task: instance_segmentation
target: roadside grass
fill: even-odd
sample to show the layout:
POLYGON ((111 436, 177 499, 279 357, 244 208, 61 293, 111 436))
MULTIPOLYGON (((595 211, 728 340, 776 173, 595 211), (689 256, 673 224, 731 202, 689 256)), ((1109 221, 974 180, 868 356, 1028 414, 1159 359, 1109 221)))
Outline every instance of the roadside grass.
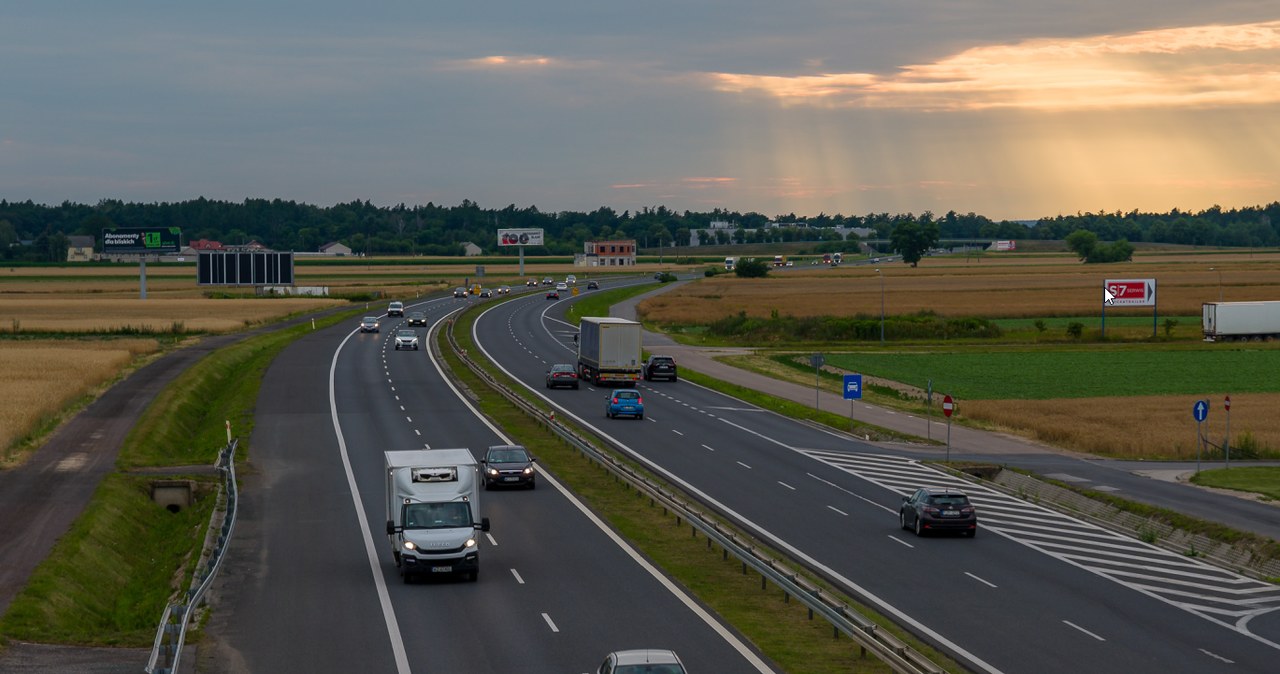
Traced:
POLYGON ((0 634, 6 639, 36 642, 125 647, 150 646, 162 611, 180 582, 184 588, 190 579, 189 571, 175 574, 175 570, 190 569, 197 560, 215 501, 216 485, 207 477, 186 477, 197 480, 199 495, 192 506, 174 514, 152 502, 149 493, 150 478, 115 474, 107 476, 95 493, 88 508, 35 571, 0 621, 0 634))
MULTIPOLYGON (((857 644, 843 636, 834 639, 832 627, 820 618, 812 619, 801 603, 788 600, 776 586, 762 589, 760 576, 753 572, 743 573, 742 564, 733 558, 723 559, 721 549, 708 545, 707 539, 693 535, 690 527, 624 484, 493 391, 461 362, 446 343, 440 345, 445 361, 455 380, 475 394, 480 409, 512 439, 526 446, 538 459, 538 466, 563 484, 656 564, 746 638, 783 671, 795 674, 876 673, 893 671, 881 661, 861 655, 857 644)), ((964 672, 963 668, 872 610, 850 599, 850 604, 950 672, 964 672)), ((469 311, 457 319, 452 329, 460 347, 470 354, 479 353, 469 335, 474 316, 469 311)), ((547 405, 519 387, 510 387, 544 411, 547 405)), ((500 381, 506 378, 488 363, 480 360, 479 365, 500 381)), ((585 429, 560 421, 580 435, 590 435, 585 429)))
POLYGON ((1267 500, 1280 500, 1280 467, 1270 466, 1242 466, 1237 468, 1207 470, 1196 473, 1191 479, 1193 483, 1203 486, 1260 494, 1267 500))
POLYGON ((1270 374, 1280 372, 1280 347, 1260 344, 1245 347, 1213 344, 1194 349, 1074 348, 1046 348, 1031 350, 993 348, 979 351, 883 352, 832 353, 825 355, 828 365, 852 372, 859 372, 924 388, 930 378, 936 390, 969 400, 1024 400, 1178 394, 1196 397, 1207 392, 1260 393, 1280 393, 1280 380, 1270 374))
MULTIPOLYGON (((159 395, 126 439, 117 464, 122 469, 139 466, 177 466, 177 474, 163 476, 195 480, 199 486, 195 505, 173 514, 150 500, 149 485, 156 476, 118 473, 106 477, 69 533, 60 539, 0 620, 0 637, 43 642, 140 647, 150 646, 164 607, 174 594, 186 590, 201 552, 217 490, 215 478, 182 474, 180 466, 211 464, 226 441, 224 419, 231 419, 237 436, 249 438, 262 374, 282 348, 313 330, 308 322, 250 338, 204 357, 159 395)), ((316 318, 316 329, 352 319, 359 309, 316 318)), ((245 442, 241 452, 252 451, 245 442)))
MULTIPOLYGON (((658 284, 654 283, 644 283, 633 286, 592 292, 574 302, 566 312, 566 320, 576 325, 580 322, 582 317, 609 317, 610 307, 633 297, 653 291, 658 284)), ((579 284, 585 283, 580 279, 579 284)))

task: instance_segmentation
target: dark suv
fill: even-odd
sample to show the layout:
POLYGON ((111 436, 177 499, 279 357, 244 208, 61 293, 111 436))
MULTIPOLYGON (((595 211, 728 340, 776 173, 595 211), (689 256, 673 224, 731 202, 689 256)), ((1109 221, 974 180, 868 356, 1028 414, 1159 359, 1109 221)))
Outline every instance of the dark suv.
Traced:
POLYGON ((673 357, 668 356, 656 355, 651 355, 645 363, 643 367, 643 376, 646 381, 652 381, 656 379, 666 379, 673 382, 677 380, 677 367, 673 357))
POLYGON ((536 485, 533 464, 535 460, 522 445, 500 445, 489 447, 482 461, 486 490, 498 486, 520 486, 533 490, 536 485))
POLYGON ((900 511, 900 525, 902 529, 911 529, 919 536, 935 531, 957 531, 969 537, 976 537, 977 525, 976 508, 971 504, 966 494, 953 489, 937 488, 919 488, 910 496, 904 496, 900 511))

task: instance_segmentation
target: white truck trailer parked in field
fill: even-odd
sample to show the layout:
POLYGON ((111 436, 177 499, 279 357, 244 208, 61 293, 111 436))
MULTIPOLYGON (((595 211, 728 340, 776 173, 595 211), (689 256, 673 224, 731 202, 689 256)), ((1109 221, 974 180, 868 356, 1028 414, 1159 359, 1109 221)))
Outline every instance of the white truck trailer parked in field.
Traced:
POLYGON ((479 497, 481 481, 477 461, 468 449, 385 451, 387 502, 387 533, 396 563, 405 582, 409 583, 414 575, 461 574, 475 582, 479 571, 477 531, 490 531, 489 519, 481 516, 479 497))
POLYGON ((641 349, 641 325, 637 322, 611 317, 585 317, 581 319, 578 340, 578 366, 580 379, 592 381, 595 385, 634 386, 642 374, 641 349))
POLYGON ((1280 301, 1257 301, 1253 302, 1226 302, 1206 303, 1202 304, 1202 325, 1205 341, 1213 341, 1251 340, 1258 341, 1269 339, 1280 338, 1280 301))

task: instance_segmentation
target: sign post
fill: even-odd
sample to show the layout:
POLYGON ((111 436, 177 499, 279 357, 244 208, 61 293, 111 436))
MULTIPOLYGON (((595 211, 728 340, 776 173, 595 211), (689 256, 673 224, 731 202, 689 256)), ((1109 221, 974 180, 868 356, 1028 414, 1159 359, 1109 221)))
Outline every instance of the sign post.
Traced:
POLYGON ((850 400, 850 428, 852 433, 854 427, 853 412, 855 399, 861 399, 862 395, 862 374, 845 374, 843 378, 843 398, 850 400))
POLYGON ((811 355, 810 361, 815 370, 815 409, 820 411, 820 389, 819 385, 820 369, 826 361, 821 353, 816 353, 811 355))
POLYGON ((1201 432, 1201 424, 1206 419, 1209 405, 1206 400, 1198 400, 1193 407, 1193 416, 1197 423, 1197 457, 1196 462, 1197 464, 1196 473, 1200 472, 1201 468, 1201 450, 1203 443, 1203 436, 1201 432))
POLYGON ((927 422, 927 439, 931 441, 931 414, 932 388, 932 379, 927 380, 926 408, 927 422))
POLYGON ((1230 414, 1231 400, 1229 395, 1225 395, 1224 406, 1226 414, 1226 433, 1224 441, 1225 467, 1229 470, 1230 450, 1230 414))
POLYGON ((951 429, 951 419, 954 409, 954 400, 948 393, 944 397, 942 406, 943 412, 947 419, 946 461, 949 464, 950 441, 951 429))

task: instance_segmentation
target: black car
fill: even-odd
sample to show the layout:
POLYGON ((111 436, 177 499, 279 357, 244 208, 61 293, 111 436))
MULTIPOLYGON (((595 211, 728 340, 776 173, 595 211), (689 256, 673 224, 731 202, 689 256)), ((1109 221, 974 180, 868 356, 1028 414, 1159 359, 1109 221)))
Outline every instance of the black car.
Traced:
POLYGON ((957 531, 969 537, 976 537, 977 527, 976 508, 971 504, 966 494, 954 489, 938 488, 919 488, 910 496, 904 496, 900 511, 900 525, 902 529, 914 530, 917 536, 922 536, 929 532, 938 531, 957 531))
POLYGON ((554 388, 560 386, 568 386, 574 389, 578 389, 580 384, 578 374, 574 364, 554 364, 546 372, 546 388, 554 388))
POLYGON ((652 381, 656 379, 666 379, 673 382, 677 380, 677 367, 673 357, 668 356, 656 355, 651 355, 645 363, 643 367, 643 376, 646 381, 652 381))
POLYGON ((407 318, 407 325, 412 326, 427 326, 427 318, 425 313, 421 312, 411 312, 407 318))
POLYGON ((599 285, 597 281, 592 280, 587 283, 586 287, 588 290, 595 289, 599 289, 599 285))
POLYGON ((536 485, 536 476, 533 466, 535 459, 522 445, 498 445, 489 447, 482 461, 483 471, 486 489, 491 489, 497 486, 520 486, 533 490, 536 485))
POLYGON ((547 300, 559 300, 560 298, 559 292, 556 290, 552 290, 547 292, 545 296, 547 300))

